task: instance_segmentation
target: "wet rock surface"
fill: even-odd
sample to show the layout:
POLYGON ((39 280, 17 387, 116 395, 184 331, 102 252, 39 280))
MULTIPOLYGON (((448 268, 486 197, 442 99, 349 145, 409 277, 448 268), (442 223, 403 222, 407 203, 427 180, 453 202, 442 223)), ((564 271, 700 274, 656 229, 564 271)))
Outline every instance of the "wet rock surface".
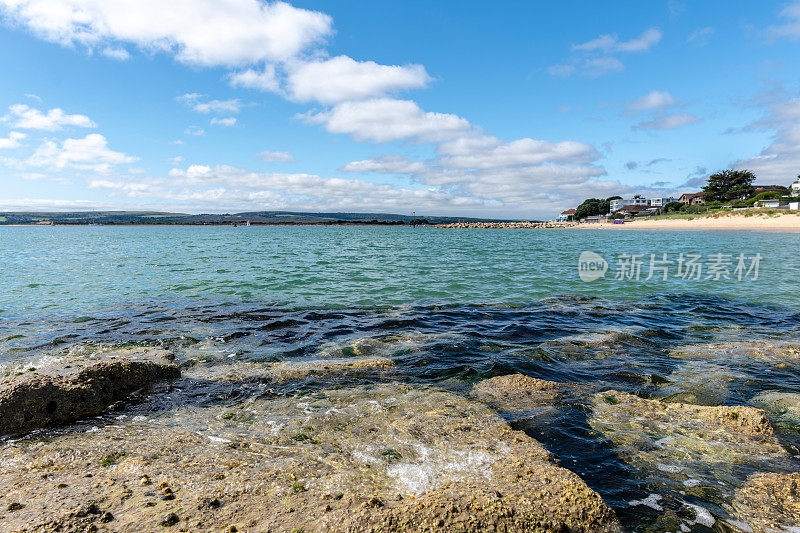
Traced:
POLYGON ((563 394, 565 386, 556 382, 539 379, 519 374, 504 375, 477 382, 471 390, 471 396, 488 405, 499 412, 508 420, 515 421, 539 416, 553 409, 553 405, 563 394))
POLYGON ((800 527, 800 473, 787 474, 773 473, 759 473, 750 477, 742 488, 737 491, 733 503, 737 518, 758 533, 763 533, 777 531, 797 531, 800 527))
POLYGON ((619 531, 613 511, 575 474, 554 464, 545 448, 522 432, 512 430, 496 413, 481 403, 436 388, 408 386, 394 383, 327 389, 305 396, 253 397, 241 402, 199 409, 193 406, 105 425, 86 433, 68 433, 46 440, 9 442, 0 452, 0 505, 25 501, 25 507, 0 518, 0 529, 12 531, 84 531, 89 525, 116 531, 179 529, 194 531, 565 531, 619 531), (95 512, 81 512, 89 502, 95 512))
MULTIPOLYGON (((706 406, 647 399, 623 392, 610 390, 595 395, 592 401, 591 427, 611 441, 622 460, 659 481, 662 493, 654 493, 644 499, 630 502, 630 506, 645 506, 660 512, 693 512, 699 516, 711 515, 707 509, 692 503, 696 498, 716 503, 715 516, 730 518, 728 526, 735 527, 736 519, 727 503, 749 474, 767 468, 794 469, 793 459, 776 436, 773 427, 763 410, 747 406, 706 406)), ((686 527, 692 526, 689 520, 683 520, 686 527)), ((711 526, 717 520, 708 517, 711 526)))
POLYGON ((163 349, 135 347, 114 349, 95 353, 90 357, 66 356, 57 364, 33 369, 20 375, 8 376, 0 380, 0 435, 19 434, 38 428, 67 423, 79 418, 99 413, 113 403, 122 399, 132 392, 152 385, 157 382, 181 377, 179 368, 170 362, 171 353, 163 349))

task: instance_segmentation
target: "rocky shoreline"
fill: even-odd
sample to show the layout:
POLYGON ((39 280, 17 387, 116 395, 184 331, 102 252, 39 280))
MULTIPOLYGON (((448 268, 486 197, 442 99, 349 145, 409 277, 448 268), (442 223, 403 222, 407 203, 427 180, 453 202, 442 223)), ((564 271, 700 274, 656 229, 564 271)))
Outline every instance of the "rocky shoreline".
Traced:
MULTIPOLYGON (((203 369, 184 361, 182 373, 168 351, 155 348, 93 348, 80 354, 54 358, 49 366, 3 379, 0 390, 3 433, 19 433, 41 427, 21 439, 6 439, 0 450, 0 529, 4 531, 404 531, 622 531, 614 512, 577 474, 559 465, 541 443, 508 425, 514 421, 535 418, 561 398, 579 393, 575 385, 510 374, 483 380, 464 390, 400 383, 397 369, 390 358, 365 356, 273 363, 230 362, 203 369), (58 408, 47 408, 58 397, 58 408)), ((764 458, 788 457, 763 409, 746 406, 703 406, 659 401, 611 390, 595 394, 588 406, 591 426, 623 450, 623 459, 639 469, 667 465, 676 485, 689 492, 703 489, 702 480, 693 481, 709 461, 752 462, 760 469, 764 458), (660 437, 641 443, 650 425, 660 437)), ((726 528, 757 532, 800 525, 797 475, 764 472, 751 475, 734 497, 726 528)), ((687 503, 673 525, 701 524, 712 527, 703 511, 687 503)), ((678 508, 654 497, 647 505, 678 508)))

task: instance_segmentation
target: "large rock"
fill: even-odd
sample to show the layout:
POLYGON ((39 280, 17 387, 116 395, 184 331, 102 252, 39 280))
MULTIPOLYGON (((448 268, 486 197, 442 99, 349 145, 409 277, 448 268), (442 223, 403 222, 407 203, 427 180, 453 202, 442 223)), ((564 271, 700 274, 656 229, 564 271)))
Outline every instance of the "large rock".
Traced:
POLYGON ((180 368, 166 360, 172 355, 168 352, 157 348, 123 348, 104 352, 99 356, 91 358, 69 357, 59 360, 59 365, 4 378, 0 382, 0 435, 19 434, 43 427, 70 422, 82 417, 98 414, 111 404, 120 400, 135 390, 149 386, 158 381, 180 377, 180 368))
POLYGON ((559 383, 535 378, 521 374, 511 374, 491 378, 476 383, 471 390, 471 396, 485 403, 503 415, 507 420, 514 421, 533 418, 554 410, 554 405, 564 392, 565 386, 559 383))
POLYGON ((733 504, 738 519, 750 526, 750 530, 759 533, 764 533, 778 531, 800 531, 800 473, 759 473, 749 477, 744 486, 736 492, 733 504))
POLYGON ((222 531, 232 525, 241 531, 329 531, 344 532, 467 531, 620 531, 614 512, 576 474, 553 464, 549 452, 527 435, 512 428, 484 404, 441 390, 393 383, 324 389, 298 396, 252 397, 233 405, 189 406, 152 416, 132 416, 89 433, 64 435, 43 443, 18 442, 0 449, 0 464, 14 467, 0 469, 0 507, 23 504, 0 519, 0 529, 36 531, 84 531, 108 511, 115 519, 106 525, 116 531, 162 530, 162 522, 188 531, 222 531), (94 515, 81 512, 95 502, 94 515))

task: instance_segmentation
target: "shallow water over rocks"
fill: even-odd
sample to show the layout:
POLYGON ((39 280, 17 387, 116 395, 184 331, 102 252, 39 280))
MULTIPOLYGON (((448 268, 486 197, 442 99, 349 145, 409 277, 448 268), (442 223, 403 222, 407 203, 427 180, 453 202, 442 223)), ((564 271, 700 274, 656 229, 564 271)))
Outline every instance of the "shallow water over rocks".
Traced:
MULTIPOLYGON (((300 509, 300 503, 336 509, 331 488, 338 473, 353 476, 347 483, 360 488, 345 509, 401 524, 400 510, 414 498, 461 499, 456 484, 486 491, 485 508, 506 503, 487 499, 505 480, 491 469, 501 458, 518 457, 504 448, 517 430, 534 439, 524 445, 532 454, 539 441, 555 463, 577 475, 607 502, 627 530, 757 531, 761 522, 741 509, 754 507, 753 490, 743 488, 758 474, 799 471, 797 398, 800 392, 796 347, 800 332, 800 315, 795 311, 714 298, 686 295, 629 302, 583 297, 548 298, 528 305, 442 305, 360 309, 286 308, 263 305, 187 306, 150 304, 113 316, 4 326, 25 336, 2 340, 1 370, 11 375, 60 362, 72 355, 88 356, 106 346, 136 345, 161 347, 173 351, 183 378, 127 398, 96 418, 84 419, 72 425, 36 431, 25 440, 5 442, 4 465, 26 465, 30 487, 45 474, 61 472, 35 466, 64 458, 64 467, 88 470, 101 486, 118 474, 128 477, 109 486, 132 490, 131 507, 154 501, 152 520, 170 512, 207 521, 206 514, 176 510, 166 505, 189 493, 207 498, 264 490, 284 508, 300 509), (746 406, 762 409, 773 433, 754 435, 717 425, 694 426, 679 405, 746 406), (213 476, 206 482, 169 480, 177 499, 138 494, 140 473, 153 479, 184 461, 213 476), (282 470, 263 471, 270 481, 254 489, 244 472, 263 467, 264 454, 282 470), (484 431, 458 431, 472 417, 496 419, 498 425, 484 431), (487 378, 514 374, 537 380, 537 387, 523 379, 478 383, 487 378), (620 400, 631 395, 657 404, 601 400, 609 394, 620 400), (243 463, 242 475, 228 475, 225 464, 243 463), (370 418, 372 402, 392 417, 370 418), (159 440, 187 454, 158 452, 159 440), (368 503, 373 495, 384 505, 380 514, 368 503), (309 455, 281 455, 286 447, 309 455), (734 503, 741 490, 748 505, 734 503), (334 441, 342 446, 320 455, 334 441)), ((230 505, 215 525, 247 515, 247 505, 230 505)), ((67 517, 78 500, 94 497, 84 492, 59 510, 67 517)), ((33 510, 28 508, 0 513, 13 521, 33 510)), ((301 527, 296 518, 279 515, 275 523, 301 527)), ((75 479, 45 485, 52 495, 59 484, 82 486, 75 479)), ((0 498, 2 510, 16 502, 8 492, 0 498)), ((124 506, 114 527, 122 527, 127 512, 124 506)), ((437 513, 420 519, 448 519, 437 513)), ((246 531, 249 517, 236 527, 246 531)))

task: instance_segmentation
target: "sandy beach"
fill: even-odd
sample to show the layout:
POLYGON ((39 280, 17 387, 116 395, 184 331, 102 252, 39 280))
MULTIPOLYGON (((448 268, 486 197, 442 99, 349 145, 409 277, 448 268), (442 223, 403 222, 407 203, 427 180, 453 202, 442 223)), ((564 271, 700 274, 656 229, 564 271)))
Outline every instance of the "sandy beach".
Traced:
POLYGON ((735 215, 700 217, 692 219, 658 219, 648 220, 644 219, 627 221, 623 224, 602 223, 598 224, 582 224, 576 227, 583 229, 671 229, 694 230, 735 230, 800 231, 800 214, 783 214, 774 216, 763 216, 755 215, 751 216, 735 215))

